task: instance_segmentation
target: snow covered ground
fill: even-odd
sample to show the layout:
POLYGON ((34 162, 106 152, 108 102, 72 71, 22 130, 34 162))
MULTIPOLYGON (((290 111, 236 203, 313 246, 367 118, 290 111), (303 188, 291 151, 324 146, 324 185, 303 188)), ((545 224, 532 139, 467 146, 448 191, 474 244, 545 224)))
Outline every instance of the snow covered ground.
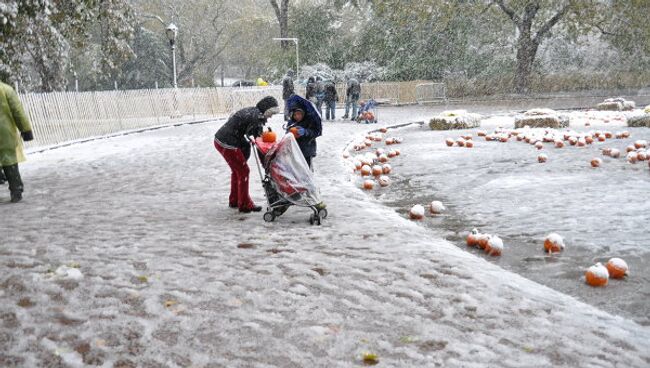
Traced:
MULTIPOLYGON (((390 367, 558 367, 647 367, 650 363, 650 328, 600 310, 510 272, 439 238, 432 230, 412 222, 361 191, 350 180, 340 153, 352 138, 372 127, 338 122, 325 125, 315 169, 330 215, 322 227, 308 225, 308 211, 292 208, 275 223, 264 223, 260 214, 242 214, 227 208, 228 168, 212 146, 212 138, 221 121, 101 140, 31 155, 21 168, 26 185, 25 201, 17 205, 0 204, 2 240, 0 246, 0 367, 70 366, 143 367, 360 367, 363 352, 377 353, 379 366, 390 367)), ((411 120, 420 112, 403 109, 402 113, 386 114, 385 124, 411 120)), ((253 166, 251 186, 255 201, 265 201, 253 166)), ((8 202, 8 193, 0 193, 2 202, 8 202)))

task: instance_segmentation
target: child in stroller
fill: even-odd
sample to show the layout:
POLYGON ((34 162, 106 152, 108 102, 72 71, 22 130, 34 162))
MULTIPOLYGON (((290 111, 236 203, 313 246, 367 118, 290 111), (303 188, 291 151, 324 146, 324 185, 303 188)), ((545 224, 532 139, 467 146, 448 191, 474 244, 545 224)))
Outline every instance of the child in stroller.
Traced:
POLYGON ((265 142, 260 138, 250 140, 258 152, 255 156, 262 183, 268 202, 267 210, 263 217, 265 221, 271 222, 281 215, 292 205, 310 208, 312 212, 309 220, 311 224, 321 224, 321 220, 327 217, 327 210, 321 206, 321 201, 318 189, 314 183, 313 175, 302 154, 293 134, 287 134, 277 143, 265 142), (265 171, 262 175, 262 166, 265 171))
POLYGON ((370 99, 364 102, 361 102, 359 111, 359 115, 357 117, 357 123, 373 124, 378 122, 377 118, 378 112, 377 110, 378 104, 374 99, 370 99))

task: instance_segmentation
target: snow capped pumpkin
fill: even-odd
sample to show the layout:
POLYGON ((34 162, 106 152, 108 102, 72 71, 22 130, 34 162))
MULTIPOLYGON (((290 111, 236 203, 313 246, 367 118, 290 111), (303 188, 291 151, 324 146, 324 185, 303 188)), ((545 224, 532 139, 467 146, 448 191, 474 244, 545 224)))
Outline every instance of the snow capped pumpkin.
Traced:
POLYGON ((543 147, 544 147, 542 142, 540 141, 536 141, 538 142, 535 142, 534 146, 539 150, 543 149, 543 147))
POLYGON ((637 160, 640 161, 644 161, 648 159, 648 155, 646 151, 644 150, 639 150, 637 153, 637 160))
POLYGON ((468 148, 473 148, 474 146, 474 144, 472 140, 467 140, 465 143, 465 147, 468 148))
POLYGON ((374 181, 369 179, 368 179, 363 181, 362 188, 366 190, 372 190, 374 187, 374 181))
POLYGON ((538 162, 540 163, 544 163, 548 160, 548 156, 547 155, 542 153, 543 154, 538 155, 538 162))
POLYGON ((381 154, 378 159, 380 163, 385 163, 389 161, 388 156, 385 154, 381 154))
POLYGON ((371 167, 371 172, 373 176, 377 177, 383 174, 383 169, 381 165, 375 165, 371 167))
POLYGON ((634 142, 634 146, 636 150, 637 149, 645 148, 649 145, 648 144, 646 140, 638 140, 634 142))
POLYGON ((621 154, 620 150, 613 148, 610 152, 610 157, 615 158, 620 158, 621 154))
POLYGON ((359 170, 361 169, 363 165, 361 161, 355 159, 353 163, 353 164, 355 168, 355 170, 359 170))
POLYGON ((454 145, 455 141, 451 138, 447 138, 445 141, 445 142, 448 147, 452 147, 454 145))
POLYGON ((388 129, 384 127, 383 127, 379 129, 381 133, 387 133, 388 131, 388 129))
POLYGON ((487 244, 485 248, 485 252, 489 255, 494 256, 500 256, 504 248, 504 245, 502 239, 495 235, 489 238, 487 244))
POLYGON ((409 215, 411 219, 416 220, 420 220, 424 218, 424 215, 425 211, 423 206, 418 204, 419 205, 414 205, 409 211, 409 215))
POLYGON ((549 253, 557 252, 561 252, 565 247, 564 240, 560 235, 555 233, 550 233, 552 234, 547 235, 544 241, 544 249, 549 253))
POLYGON ((465 145, 465 140, 461 138, 459 138, 456 140, 456 144, 461 147, 464 147, 465 145))
POLYGON ((484 137, 488 134, 485 131, 481 130, 480 129, 477 133, 477 136, 482 137, 484 137))
POLYGON ((606 267, 601 264, 602 263, 598 263, 588 268, 585 274, 585 279, 587 284, 591 286, 598 287, 606 286, 608 282, 609 277, 609 273, 606 267))
POLYGON ((393 158, 397 156, 397 154, 395 150, 390 150, 387 155, 389 159, 390 158, 393 158))
POLYGON ((386 187, 390 185, 391 183, 390 177, 383 175, 378 178, 378 182, 381 187, 386 187))
POLYGON ((429 209, 432 215, 433 214, 439 214, 443 213, 446 209, 442 202, 438 201, 432 201, 430 204, 429 209))
POLYGON ((392 171, 392 167, 388 164, 384 164, 383 166, 382 164, 382 170, 383 174, 388 174, 392 171))
POLYGON ((472 247, 474 246, 478 246, 478 238, 480 234, 478 230, 475 227, 467 236, 466 240, 467 244, 467 245, 472 247))
POLYGON ((619 258, 611 258, 606 265, 610 277, 616 279, 624 278, 628 274, 629 270, 627 263, 623 259, 619 258))
POLYGON ((627 157, 627 161, 632 164, 633 164, 637 163, 638 159, 637 153, 633 151, 629 152, 628 151, 627 157))
POLYGON ((622 134, 623 138, 629 138, 630 136, 630 132, 628 131, 623 131, 622 134))
POLYGON ((482 249, 485 249, 488 245, 488 243, 490 236, 489 234, 479 234, 477 237, 478 241, 477 242, 477 246, 482 249))
MULTIPOLYGON (((589 135, 585 137, 585 142, 588 144, 593 144, 594 140, 592 136, 589 135)), ((599 140, 600 142, 600 137, 598 138, 599 140)), ((604 140, 605 139, 601 140, 604 141, 604 140)))
POLYGON ((591 163, 591 166, 595 168, 598 167, 600 167, 602 163, 602 160, 599 158, 593 158, 590 163, 591 163))
POLYGON ((393 150, 395 151, 397 157, 398 156, 401 154, 401 151, 398 149, 393 150))
POLYGON ((361 175, 364 176, 369 176, 372 172, 372 170, 370 166, 368 165, 363 165, 360 170, 361 170, 361 175))
POLYGON ((554 143, 555 147, 558 148, 563 148, 564 146, 564 142, 561 140, 555 140, 554 143))
POLYGON ((577 142, 577 146, 580 147, 585 147, 586 145, 586 141, 584 137, 580 137, 577 142))
POLYGON ((635 145, 628 145, 626 148, 626 152, 628 152, 628 153, 636 150, 637 149, 633 146, 635 145))

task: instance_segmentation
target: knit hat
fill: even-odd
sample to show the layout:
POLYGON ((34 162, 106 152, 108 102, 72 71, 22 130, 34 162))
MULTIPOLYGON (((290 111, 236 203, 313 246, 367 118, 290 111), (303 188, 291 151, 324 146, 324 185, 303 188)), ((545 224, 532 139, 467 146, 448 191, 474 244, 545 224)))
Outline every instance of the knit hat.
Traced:
POLYGON ((266 96, 259 101, 256 106, 262 113, 266 112, 268 109, 279 106, 277 101, 274 97, 270 96, 266 96))

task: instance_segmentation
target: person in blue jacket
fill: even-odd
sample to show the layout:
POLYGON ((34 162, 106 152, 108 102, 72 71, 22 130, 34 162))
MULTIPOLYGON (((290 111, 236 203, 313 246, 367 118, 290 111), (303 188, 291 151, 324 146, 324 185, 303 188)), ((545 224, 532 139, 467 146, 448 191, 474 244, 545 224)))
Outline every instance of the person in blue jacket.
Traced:
POLYGON ((312 159, 317 155, 317 147, 316 138, 322 135, 322 130, 321 117, 313 103, 297 95, 293 95, 288 102, 290 113, 290 118, 286 127, 287 131, 293 133, 306 161, 310 168, 312 168, 312 159), (292 131, 293 127, 297 128, 292 131))

